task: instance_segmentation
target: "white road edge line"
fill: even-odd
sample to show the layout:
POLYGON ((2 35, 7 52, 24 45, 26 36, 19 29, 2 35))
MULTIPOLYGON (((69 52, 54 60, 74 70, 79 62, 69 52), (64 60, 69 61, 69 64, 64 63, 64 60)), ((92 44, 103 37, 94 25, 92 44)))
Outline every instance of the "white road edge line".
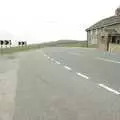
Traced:
POLYGON ((97 59, 109 62, 115 63, 119 63, 120 65, 120 62, 118 61, 116 61, 108 59, 97 57, 97 59))
POLYGON ((89 77, 83 74, 77 72, 76 74, 79 76, 80 76, 86 79, 89 79, 89 77))
POLYGON ((64 68, 70 71, 72 70, 70 67, 66 66, 64 66, 64 68))
POLYGON ((60 62, 56 61, 55 60, 56 64, 62 64, 60 62))
POLYGON ((117 95, 120 95, 120 92, 117 91, 111 88, 110 88, 107 86, 103 84, 99 84, 97 85, 113 93, 117 95))

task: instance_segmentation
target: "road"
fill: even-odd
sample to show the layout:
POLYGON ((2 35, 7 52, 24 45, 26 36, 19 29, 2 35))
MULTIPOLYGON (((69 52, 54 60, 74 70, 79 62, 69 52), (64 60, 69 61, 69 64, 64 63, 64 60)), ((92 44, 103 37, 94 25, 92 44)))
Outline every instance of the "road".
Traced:
POLYGON ((52 48, 46 48, 38 50, 35 50, 18 54, 8 55, 10 56, 4 56, 0 58, 0 88, 2 92, 0 92, 0 120, 120 120, 120 73, 119 75, 120 67, 120 56, 116 54, 110 54, 99 51, 95 49, 79 48, 69 48, 56 47, 52 48))

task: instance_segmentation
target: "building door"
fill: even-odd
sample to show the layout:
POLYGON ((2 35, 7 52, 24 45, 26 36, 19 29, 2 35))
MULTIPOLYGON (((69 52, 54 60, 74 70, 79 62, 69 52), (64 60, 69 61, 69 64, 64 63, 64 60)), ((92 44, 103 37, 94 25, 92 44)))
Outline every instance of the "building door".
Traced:
POLYGON ((120 44, 120 40, 117 40, 117 44, 120 44))
POLYGON ((116 36, 112 36, 112 40, 111 43, 115 44, 116 42, 116 36))

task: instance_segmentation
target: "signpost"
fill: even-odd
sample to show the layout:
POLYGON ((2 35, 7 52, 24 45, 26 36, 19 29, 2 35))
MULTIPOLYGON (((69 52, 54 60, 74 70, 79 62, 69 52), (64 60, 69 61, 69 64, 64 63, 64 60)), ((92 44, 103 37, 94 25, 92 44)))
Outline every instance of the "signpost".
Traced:
POLYGON ((4 41, 2 40, 0 40, 0 48, 1 46, 0 50, 1 56, 3 52, 3 47, 4 41))
POLYGON ((27 42, 25 41, 19 41, 18 44, 19 48, 21 45, 22 47, 27 45, 27 42))
MULTIPOLYGON (((11 48, 12 42, 11 40, 0 40, 0 53, 2 56, 3 52, 3 48, 6 47, 6 49, 8 45, 10 49, 11 48)), ((21 47, 27 46, 27 41, 18 41, 18 46, 21 47)), ((9 50, 9 49, 8 48, 8 50, 9 50)))

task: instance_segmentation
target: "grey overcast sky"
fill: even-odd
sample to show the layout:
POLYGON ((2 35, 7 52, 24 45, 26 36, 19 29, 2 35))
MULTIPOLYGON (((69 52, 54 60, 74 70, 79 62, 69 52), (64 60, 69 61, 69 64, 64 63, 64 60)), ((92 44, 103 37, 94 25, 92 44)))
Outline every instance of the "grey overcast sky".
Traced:
POLYGON ((104 18, 109 17, 114 15, 115 10, 120 4, 120 0, 0 0, 0 39, 4 39, 23 40, 27 40, 29 43, 33 43, 51 41, 62 39, 82 40, 86 40, 86 34, 85 29, 87 28, 96 22, 104 18))

